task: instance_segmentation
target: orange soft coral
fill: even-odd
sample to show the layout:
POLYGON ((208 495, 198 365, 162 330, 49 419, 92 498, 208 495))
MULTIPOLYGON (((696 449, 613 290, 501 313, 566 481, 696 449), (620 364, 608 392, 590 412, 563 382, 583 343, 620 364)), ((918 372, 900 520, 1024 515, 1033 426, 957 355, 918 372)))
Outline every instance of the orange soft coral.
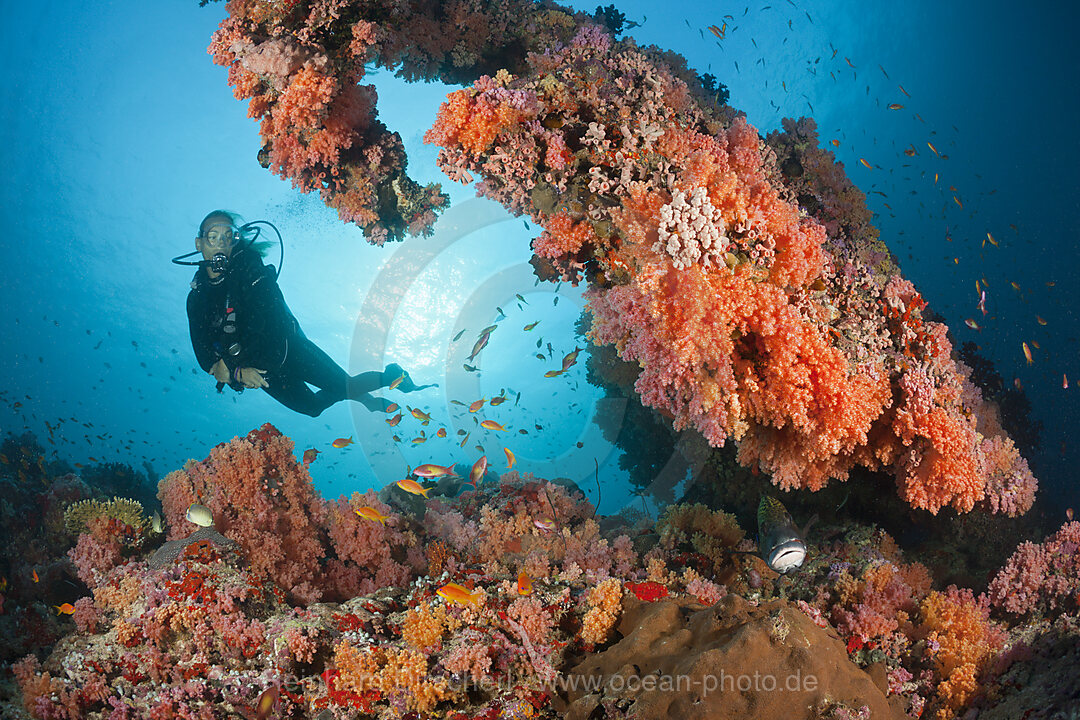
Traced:
POLYGON ((898 479, 901 495, 910 505, 935 513, 944 505, 951 505, 961 512, 969 512, 985 495, 984 479, 978 474, 977 437, 973 422, 940 408, 935 408, 925 415, 908 417, 898 414, 896 427, 906 443, 912 443, 912 449, 907 455, 898 479))
POLYGON ((930 657, 942 679, 937 689, 937 698, 941 705, 937 717, 942 720, 953 717, 966 706, 978 689, 978 676, 1004 645, 1005 631, 989 619, 988 605, 983 598, 976 600, 969 589, 959 590, 953 585, 944 593, 933 591, 921 603, 922 621, 921 630, 927 633, 926 642, 930 657))
POLYGON ((402 636, 409 645, 419 650, 429 650, 441 644, 442 635, 444 630, 446 617, 445 607, 441 605, 433 609, 426 603, 420 603, 417 607, 409 609, 402 624, 402 636))
POLYGON ((445 678, 430 678, 428 672, 428 662, 425 655, 414 650, 372 647, 356 648, 343 641, 335 648, 334 663, 339 671, 338 688, 359 694, 368 693, 373 690, 388 698, 398 701, 408 709, 421 713, 427 713, 440 701, 450 697, 452 693, 445 678))
POLYGON ((581 634, 582 639, 588 643, 601 643, 607 640, 617 620, 621 607, 621 601, 623 589, 621 580, 614 578, 609 578, 590 590, 588 600, 590 607, 583 619, 581 634))
POLYGON ((439 109, 435 123, 424 135, 424 142, 445 146, 459 144, 469 153, 476 155, 487 151, 498 134, 514 126, 528 114, 505 103, 495 104, 483 97, 477 96, 472 88, 449 93, 447 101, 439 109))
POLYGON ((792 304, 783 290, 762 280, 750 263, 711 269, 694 266, 678 272, 665 260, 656 260, 641 271, 633 283, 590 296, 590 308, 597 320, 592 335, 598 342, 614 342, 626 360, 638 360, 644 367, 636 386, 646 404, 667 409, 674 415, 676 429, 693 425, 717 446, 730 436, 738 439, 753 429, 741 446, 741 462, 755 462, 775 474, 781 486, 820 488, 830 476, 842 476, 849 467, 851 450, 866 441, 867 432, 891 396, 886 375, 873 365, 855 369, 792 304))

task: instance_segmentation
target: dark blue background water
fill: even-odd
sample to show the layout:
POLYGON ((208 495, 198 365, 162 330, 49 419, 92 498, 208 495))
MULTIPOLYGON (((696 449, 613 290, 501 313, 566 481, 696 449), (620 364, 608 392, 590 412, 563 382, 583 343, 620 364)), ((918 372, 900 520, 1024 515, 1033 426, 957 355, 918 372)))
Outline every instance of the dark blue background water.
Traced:
MULTIPOLYGON (((374 76, 381 119, 403 136, 415 180, 443 183, 454 203, 435 236, 381 249, 366 246, 359 231, 257 165, 258 131, 205 51, 223 4, 108 2, 4 3, 0 10, 4 74, 0 84, 0 163, 5 175, 0 206, 6 274, 1 287, 0 430, 55 435, 47 450, 70 462, 121 461, 163 473, 268 420, 305 447, 325 450, 311 470, 321 490, 331 495, 396 481, 410 463, 475 460, 479 439, 496 468, 503 468, 502 446, 512 447, 522 469, 589 482, 595 457, 610 488, 618 484, 617 451, 601 438, 595 420, 617 424, 620 409, 584 383, 582 365, 555 381, 541 378, 572 347, 581 289, 534 287, 527 270, 529 229, 467 188, 445 182, 421 138, 450 87, 404 84, 383 71, 374 76), (406 399, 431 412, 451 437, 411 447, 420 427, 408 416, 399 427, 406 448, 394 444, 382 419, 340 404, 315 420, 290 413, 259 392, 218 395, 193 360, 183 306, 191 274, 168 259, 192 249, 196 225, 206 212, 219 206, 276 223, 285 237, 284 294, 308 335, 352 373, 400 361, 420 380, 442 385, 406 399), (505 404, 487 415, 513 428, 503 437, 475 432, 464 450, 457 449, 456 428, 472 429, 472 417, 447 401, 491 397, 505 387, 522 393, 521 405, 505 404), (462 372, 461 361, 480 328, 499 320, 478 376, 462 372), (540 335, 554 346, 551 361, 533 358, 540 335), (328 443, 352 435, 359 443, 339 452, 328 443), (541 319, 532 334, 520 327, 541 319)), ((715 75, 761 133, 778 128, 780 117, 812 114, 855 183, 867 192, 883 237, 933 308, 946 317, 957 341, 976 340, 1008 383, 1020 379, 1044 428, 1042 450, 1030 459, 1045 488, 1063 503, 1077 503, 1077 388, 1062 389, 1063 372, 1080 382, 1076 316, 1079 147, 1074 129, 1080 103, 1075 88, 1077 11, 1061 3, 935 3, 762 2, 719 5, 708 15, 683 1, 621 4, 637 39, 684 53, 692 68, 715 75), (978 313, 975 280, 988 281, 987 317, 978 313), (1026 366, 1020 344, 1038 342, 1034 366, 1026 366), (721 43, 705 27, 725 23, 724 12, 732 15, 721 43), (979 321, 981 333, 964 327, 965 317, 979 321), (955 206, 949 186, 956 187, 964 209, 955 206), (989 230, 1000 246, 982 245, 989 230), (934 157, 927 140, 949 159, 934 157)), ((604 511, 615 511, 628 497, 613 490, 604 494, 604 511)))

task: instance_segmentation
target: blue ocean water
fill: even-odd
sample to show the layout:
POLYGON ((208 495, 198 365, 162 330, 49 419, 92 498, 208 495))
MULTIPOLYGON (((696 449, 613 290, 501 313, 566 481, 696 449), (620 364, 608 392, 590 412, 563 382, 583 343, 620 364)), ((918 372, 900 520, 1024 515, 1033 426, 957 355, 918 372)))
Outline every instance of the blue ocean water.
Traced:
MULTIPOLYGON (((268 421, 304 448, 324 450, 310 471, 325 496, 384 486, 422 462, 472 461, 479 440, 501 469, 503 446, 513 448, 520 470, 573 479, 594 498, 593 467, 605 483, 601 512, 613 512, 631 500, 617 450, 600 429, 620 424, 625 408, 586 382, 584 362, 554 380, 542 376, 583 341, 574 335, 583 287, 534 285, 528 264, 535 228, 442 176, 435 164, 436 149, 421 142, 450 86, 407 84, 382 70, 370 78, 378 89, 380 119, 402 135, 417 182, 441 182, 453 201, 434 235, 376 249, 323 205, 257 165, 258 129, 204 51, 225 7, 178 1, 4 3, 0 111, 5 280, 1 285, 0 431, 34 431, 52 458, 75 463, 120 462, 161 475, 268 421), (287 410, 259 391, 220 394, 194 361, 183 307, 192 271, 168 260, 193 249, 196 226, 208 211, 221 207, 275 223, 285 239, 281 289, 308 336, 353 374, 398 361, 420 382, 438 382, 439 388, 388 398, 432 413, 428 434, 443 424, 450 437, 412 446, 416 426, 396 444, 382 417, 343 402, 314 419, 287 410), (457 446, 457 429, 473 430, 472 418, 451 402, 490 398, 504 390, 512 399, 490 413, 511 431, 457 446), (471 374, 461 367, 481 327, 499 325, 471 374), (335 451, 330 441, 351 435, 357 444, 335 451)), ((947 319, 957 343, 974 340, 1008 383, 1019 382, 1032 402, 1031 420, 1043 423, 1042 444, 1030 460, 1051 507, 1077 503, 1077 386, 1063 387, 1063 374, 1080 383, 1076 311, 1080 150, 1073 129, 1080 99, 1060 78, 1080 65, 1072 35, 1080 12, 1064 3, 1035 3, 1025 8, 985 2, 866 4, 777 0, 723 5, 704 14, 696 2, 620 3, 638 42, 675 50, 730 89, 730 100, 762 134, 779 127, 781 117, 812 115, 874 210, 883 237, 930 305, 947 319), (976 279, 989 287, 986 317, 977 310, 976 279), (1032 365, 1026 364, 1021 343, 1038 344, 1032 365), (723 42, 705 28, 728 23, 723 42)))

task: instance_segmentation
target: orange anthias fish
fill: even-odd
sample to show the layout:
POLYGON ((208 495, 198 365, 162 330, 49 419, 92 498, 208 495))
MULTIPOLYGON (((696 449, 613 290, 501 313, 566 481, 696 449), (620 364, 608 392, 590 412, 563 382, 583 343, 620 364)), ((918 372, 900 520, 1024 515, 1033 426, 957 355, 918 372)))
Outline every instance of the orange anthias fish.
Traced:
POLYGON ((378 510, 369 506, 365 506, 355 511, 357 515, 365 519, 380 523, 385 525, 387 520, 390 516, 381 514, 378 510))
POLYGON ((1063 374, 1063 389, 1068 389, 1069 385, 1068 384, 1067 374, 1063 374))
POLYGON ((436 594, 449 602, 465 605, 477 606, 481 595, 479 591, 471 591, 461 585, 454 583, 449 583, 437 589, 436 594))
POLYGON ((454 474, 453 469, 456 463, 445 466, 440 466, 436 464, 428 463, 417 467, 412 473, 418 476, 425 478, 429 478, 440 477, 454 474))
POLYGON ((1023 352, 1026 359, 1027 364, 1029 365, 1033 364, 1033 358, 1031 350, 1027 342, 1023 342, 1022 345, 1023 352))
POLYGON ((57 611, 57 615, 64 614, 68 615, 72 615, 75 611, 74 606, 66 602, 61 605, 55 607, 57 611))
POLYGON ((888 109, 891 110, 897 110, 902 109, 905 107, 901 104, 897 103, 893 103, 893 104, 888 105, 888 109))
POLYGON ((261 693, 256 702, 255 709, 255 716, 256 720, 266 720, 274 708, 277 702, 279 692, 276 685, 267 688, 261 693))
POLYGON ((396 485, 405 491, 411 494, 424 496, 424 498, 428 498, 429 489, 423 487, 413 480, 408 478, 397 481, 396 485))
POLYGON ((497 406, 501 404, 507 400, 507 399, 504 395, 500 395, 492 398, 488 403, 492 406, 497 406))
POLYGON ((303 463, 307 465, 313 462, 316 458, 320 451, 314 448, 310 448, 305 450, 303 454, 303 463))
POLYGON ((863 158, 859 158, 859 162, 867 168, 872 170, 872 166, 863 158))
POLYGON ((389 426, 394 427, 400 422, 403 417, 403 413, 399 413, 393 417, 385 419, 385 421, 389 426))
POLYGON ((485 420, 481 423, 481 427, 489 430, 504 431, 507 429, 497 422, 492 420, 485 420))
POLYGON ((1047 325, 1047 321, 1040 316, 1036 315, 1036 319, 1038 323, 1038 324, 1043 326, 1047 325))
POLYGON ((829 142, 835 147, 839 147, 841 142, 837 139, 833 139, 829 142))
POLYGON ((436 432, 436 436, 439 438, 445 438, 447 433, 445 428, 440 427, 436 432))
POLYGON ((991 232, 987 231, 987 237, 990 243, 994 246, 998 246, 998 243, 994 238, 991 232))
POLYGON ((32 579, 34 583, 38 583, 39 582, 39 578, 37 572, 36 574, 36 569, 32 569, 32 574, 31 572, 32 579))
POLYGON ((389 414, 399 409, 399 405, 396 403, 392 403, 385 408, 385 412, 389 414))
POLYGON ((556 526, 555 522, 549 518, 541 518, 539 519, 534 519, 533 523, 536 528, 548 532, 555 530, 556 526))
POLYGON ((485 398, 482 398, 473 402, 468 406, 468 411, 473 414, 482 408, 485 402, 485 398))
POLYGON ((340 438, 333 440, 332 447, 339 449, 346 447, 354 443, 351 436, 347 438, 340 438))
POLYGON ((535 321, 531 323, 524 326, 523 329, 525 331, 530 331, 535 328, 540 321, 535 321))
POLYGON ((504 447, 504 452, 507 458, 508 465, 507 470, 513 467, 516 461, 515 455, 509 449, 504 447))
POLYGON ((929 148, 933 151, 935 155, 940 156, 940 154, 937 150, 936 148, 931 142, 927 141, 927 144, 929 148))
POLYGON ((974 320, 969 318, 964 321, 966 326, 972 329, 978 331, 982 329, 974 320))
POLYGON ((412 416, 417 419, 422 421, 421 424, 425 425, 429 423, 431 419, 430 415, 421 410, 414 408, 409 408, 412 416))
POLYGON ((479 458, 473 465, 470 470, 469 479, 473 484, 475 486, 485 475, 488 463, 486 455, 479 458))
POLYGON ((519 573, 517 580, 517 591, 519 595, 524 596, 532 595, 533 589, 533 584, 531 579, 528 574, 523 571, 519 573))
POLYGON ((562 370, 565 372, 576 363, 576 360, 580 351, 576 346, 573 351, 564 356, 562 363, 562 370))
POLYGON ((550 370, 545 373, 543 377, 548 378, 555 377, 561 375, 565 371, 559 370, 550 370))
POLYGON ((399 386, 404 380, 407 374, 403 371, 399 377, 392 381, 388 387, 388 389, 392 390, 399 386))

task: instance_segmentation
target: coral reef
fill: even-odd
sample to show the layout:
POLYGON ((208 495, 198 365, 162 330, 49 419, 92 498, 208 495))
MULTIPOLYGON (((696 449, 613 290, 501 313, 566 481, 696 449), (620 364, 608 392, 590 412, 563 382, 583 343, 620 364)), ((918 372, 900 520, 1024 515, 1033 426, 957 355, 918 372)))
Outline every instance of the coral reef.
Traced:
POLYGON ((766 144, 742 118, 697 105, 689 89, 665 65, 627 40, 618 43, 597 28, 582 28, 571 42, 528 57, 528 69, 519 78, 503 72, 452 94, 427 138, 442 145, 439 165, 452 176, 482 172, 480 191, 545 228, 532 248, 564 278, 590 277, 594 286, 588 293, 594 343, 614 345, 622 358, 642 366, 635 385, 643 403, 671 416, 676 430, 693 426, 714 445, 739 440, 740 461, 770 472, 781 487, 820 489, 831 478, 845 479, 853 466, 894 467, 900 494, 910 505, 935 513, 947 505, 966 512, 978 505, 1013 515, 1030 508, 1036 483, 963 366, 954 359, 944 326, 929 319, 926 303, 889 260, 868 221, 863 196, 853 189, 827 151, 819 150, 812 120, 789 124, 788 135, 766 144), (799 205, 800 194, 833 199, 814 202, 820 221, 799 205), (488 128, 481 143, 460 136, 454 128, 488 128), (822 167, 832 174, 817 181, 803 180, 806 167, 822 167), (806 187, 787 185, 782 167, 806 187), (542 149, 560 148, 556 160, 542 149))
POLYGON ((328 591, 332 597, 347 598, 381 584, 400 582, 409 574, 401 565, 406 549, 416 544, 414 535, 362 520, 352 511, 375 502, 374 497, 355 494, 351 499, 326 502, 316 494, 306 467, 294 457, 292 441, 268 424, 241 437, 215 447, 204 461, 189 461, 183 469, 167 474, 158 485, 170 541, 191 533, 196 527, 184 517, 191 503, 200 503, 211 510, 217 530, 238 544, 251 557, 254 573, 268 578, 303 604, 318 601, 328 591))
POLYGON ((1024 682, 1042 687, 1056 708, 1069 708, 1070 690, 1049 687, 1042 659, 1076 643, 1078 609, 1073 564, 1080 523, 1069 523, 1043 543, 1023 545, 991 584, 990 595, 935 584, 925 566, 908 560, 889 534, 859 525, 820 527, 805 565, 796 573, 778 577, 756 554, 734 516, 704 504, 674 505, 653 525, 638 518, 631 537, 618 518, 600 518, 575 486, 509 471, 455 497, 426 500, 423 517, 382 504, 374 491, 328 502, 315 493, 288 440, 268 424, 169 475, 158 486, 168 522, 167 540, 98 510, 108 503, 79 505, 68 516, 82 518, 74 545, 63 523, 63 511, 79 498, 71 476, 56 477, 49 495, 68 498, 51 510, 52 557, 42 556, 40 582, 77 572, 90 594, 65 592, 50 608, 21 585, 0 613, 0 622, 38 637, 5 647, 18 688, 15 699, 0 688, 0 713, 34 718, 211 718, 252 714, 262 692, 276 692, 276 716, 409 718, 586 717, 791 717, 791 697, 807 718, 914 717, 957 718, 977 709, 991 717, 1020 716, 1040 704, 1024 682), (194 497, 209 504, 217 527, 193 528, 180 511, 194 497), (279 546, 302 530, 312 539, 317 570, 279 546), (361 518, 355 511, 366 505, 390 516, 386 525, 361 518), (762 682, 783 682, 798 677, 798 687, 775 694, 762 682), (262 517, 250 523, 236 505, 262 517))

